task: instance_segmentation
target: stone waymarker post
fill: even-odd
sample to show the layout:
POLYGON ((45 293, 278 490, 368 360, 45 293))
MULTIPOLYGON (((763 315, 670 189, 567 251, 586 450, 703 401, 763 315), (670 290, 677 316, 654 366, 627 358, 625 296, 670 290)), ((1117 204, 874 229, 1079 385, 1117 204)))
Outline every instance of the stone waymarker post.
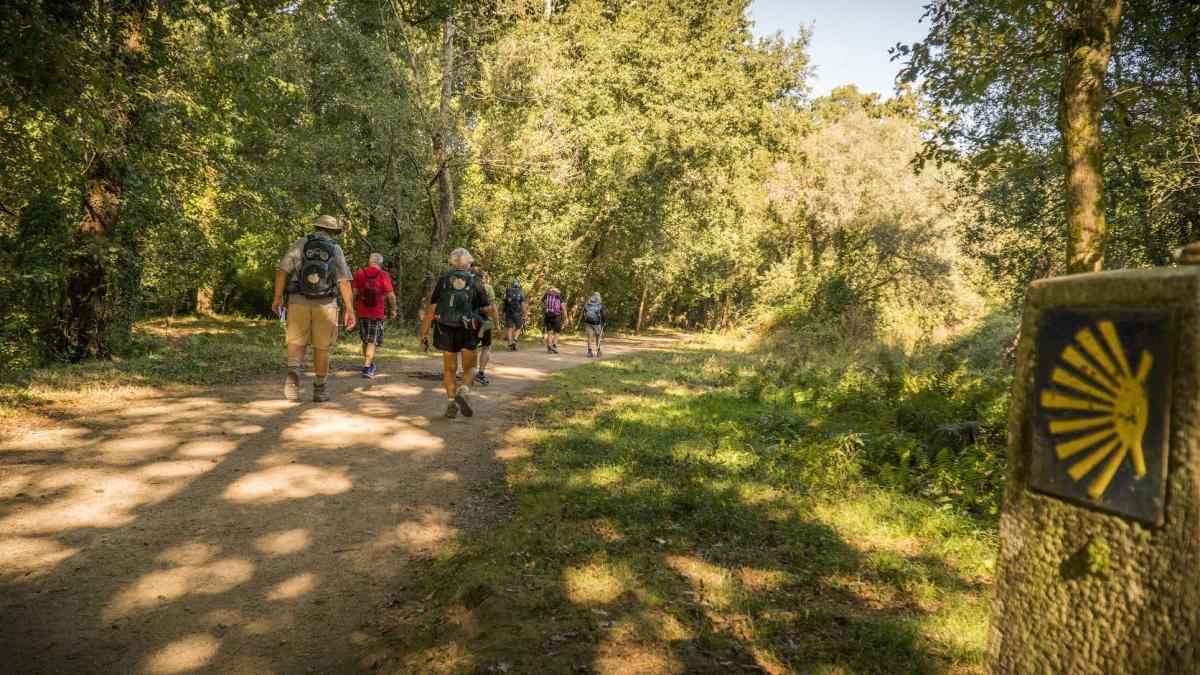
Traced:
POLYGON ((1200 673, 1200 414, 1200 266, 1083 274, 1035 282, 1030 288, 1024 310, 1009 425, 1008 466, 1000 532, 1000 548, 988 646, 988 670, 1001 673, 1200 673))

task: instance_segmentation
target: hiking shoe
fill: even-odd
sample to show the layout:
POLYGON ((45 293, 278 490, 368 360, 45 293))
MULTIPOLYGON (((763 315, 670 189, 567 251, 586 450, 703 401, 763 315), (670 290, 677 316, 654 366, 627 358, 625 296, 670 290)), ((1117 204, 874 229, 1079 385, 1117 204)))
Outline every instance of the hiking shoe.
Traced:
POLYGON ((362 366, 360 370, 361 377, 367 378, 371 377, 370 372, 370 368, 366 366, 362 366))
POLYGON ((587 354, 588 357, 591 358, 594 356, 593 352, 589 347, 587 354))
POLYGON ((553 353, 553 348, 549 346, 547 346, 547 353, 553 353))
POLYGON ((372 363, 369 367, 365 369, 366 371, 364 374, 365 377, 370 378, 375 378, 377 370, 377 363, 372 363))
POLYGON ((454 402, 449 402, 446 409, 445 413, 445 417, 452 419, 456 418, 459 410, 459 406, 454 402))
POLYGON ((597 349, 596 352, 596 357, 602 357, 602 351, 599 349, 597 349))
POLYGON ((329 397, 326 390, 326 384, 318 384, 314 383, 313 390, 313 402, 325 402, 329 400, 329 397))
POLYGON ((473 417, 473 410, 465 392, 460 391, 455 394, 455 402, 461 410, 465 417, 473 417))
POLYGON ((509 344, 509 351, 513 351, 513 352, 517 351, 517 346, 515 342, 509 344))
POLYGON ((550 351, 555 354, 558 354, 557 348, 555 347, 550 347, 550 351))
POLYGON ((482 372, 477 372, 477 373, 474 379, 477 382, 481 384, 486 385, 490 384, 491 379, 482 372))
POLYGON ((300 398, 298 389, 299 383, 299 373, 290 370, 285 374, 284 398, 291 401, 296 401, 300 398))

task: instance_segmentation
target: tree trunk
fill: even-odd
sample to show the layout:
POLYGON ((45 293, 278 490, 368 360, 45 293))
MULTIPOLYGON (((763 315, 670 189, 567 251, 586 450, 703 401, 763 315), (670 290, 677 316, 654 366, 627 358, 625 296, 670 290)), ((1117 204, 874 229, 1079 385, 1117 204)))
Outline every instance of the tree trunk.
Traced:
POLYGON ((635 334, 640 334, 642 326, 648 290, 648 285, 644 286, 639 307, 635 329, 635 334))
POLYGON ((211 315, 214 313, 213 304, 213 295, 214 293, 213 284, 206 282, 197 288, 195 296, 195 313, 199 315, 211 315))
POLYGON ((137 91, 136 81, 146 66, 146 47, 150 0, 116 0, 108 11, 108 48, 112 59, 110 75, 113 91, 106 97, 108 104, 103 113, 104 138, 99 139, 84 173, 86 185, 65 284, 63 349, 72 361, 110 358, 112 354, 108 334, 120 296, 119 288, 113 287, 110 271, 115 254, 113 243, 116 233, 125 184, 127 155, 130 138, 130 128, 137 117, 137 103, 120 92, 137 91))
POLYGON ((1060 93, 1058 124, 1063 140, 1066 183, 1066 200, 1068 273, 1099 271, 1104 263, 1106 228, 1103 176, 1103 148, 1101 136, 1101 111, 1107 95, 1104 81, 1121 12, 1122 0, 1081 0, 1075 4, 1078 11, 1065 36, 1066 63, 1060 93))
POLYGON ((442 75, 439 108, 439 130, 434 136, 434 152, 437 169, 438 203, 430 246, 426 274, 417 316, 417 326, 420 331, 437 281, 436 266, 441 257, 452 223, 454 212, 454 200, 451 170, 447 165, 448 155, 446 140, 450 125, 450 100, 452 95, 455 23, 448 17, 443 27, 442 44, 442 75))
POLYGON ((548 19, 552 16, 554 9, 554 0, 545 0, 545 9, 544 14, 546 19, 548 19))

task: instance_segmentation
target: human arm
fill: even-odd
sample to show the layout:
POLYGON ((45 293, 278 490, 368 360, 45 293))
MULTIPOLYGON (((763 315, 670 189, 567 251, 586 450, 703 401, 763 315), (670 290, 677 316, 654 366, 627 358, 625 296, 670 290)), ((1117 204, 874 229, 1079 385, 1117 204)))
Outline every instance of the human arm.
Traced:
POLYGON ((304 238, 293 244, 283 256, 277 266, 274 285, 274 296, 272 304, 273 311, 277 316, 282 309, 284 293, 290 276, 299 269, 304 238))
POLYGON ((391 319, 395 319, 397 315, 397 300, 394 291, 388 291, 385 296, 387 307, 387 316, 391 319))
POLYGON ((437 310, 436 304, 431 302, 427 307, 424 315, 422 327, 419 333, 419 343, 424 349, 428 350, 428 336, 433 318, 437 310))
POLYGON ((351 330, 356 326, 357 322, 354 309, 354 299, 351 284, 348 280, 339 281, 339 287, 344 305, 344 322, 346 330, 351 330))
POLYGON ((283 293, 286 286, 288 274, 285 270, 277 268, 274 283, 274 295, 272 305, 272 312, 277 315, 281 312, 283 300, 283 293))

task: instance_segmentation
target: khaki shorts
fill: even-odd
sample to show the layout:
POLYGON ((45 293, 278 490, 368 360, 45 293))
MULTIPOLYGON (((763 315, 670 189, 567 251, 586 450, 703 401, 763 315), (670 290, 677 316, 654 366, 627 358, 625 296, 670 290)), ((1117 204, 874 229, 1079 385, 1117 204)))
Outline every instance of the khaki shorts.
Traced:
POLYGON ((598 337, 602 336, 604 328, 602 324, 585 324, 585 334, 589 336, 594 336, 598 337))
POLYGON ((311 345, 317 350, 329 350, 335 343, 338 331, 338 307, 336 303, 316 306, 299 303, 289 303, 286 332, 286 340, 289 345, 311 345))

